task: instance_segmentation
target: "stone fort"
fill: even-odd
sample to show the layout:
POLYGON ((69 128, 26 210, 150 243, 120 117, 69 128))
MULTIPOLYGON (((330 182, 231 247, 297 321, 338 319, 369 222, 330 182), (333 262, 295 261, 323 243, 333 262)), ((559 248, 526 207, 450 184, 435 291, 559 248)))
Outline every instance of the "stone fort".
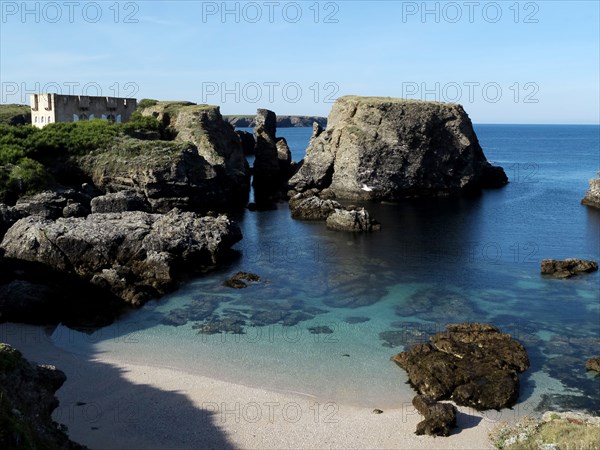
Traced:
POLYGON ((127 98, 65 95, 49 93, 47 94, 34 94, 30 95, 32 125, 40 128, 50 123, 61 122, 73 122, 82 120, 101 119, 108 120, 119 123, 128 121, 132 113, 136 110, 137 100, 133 98, 127 98))

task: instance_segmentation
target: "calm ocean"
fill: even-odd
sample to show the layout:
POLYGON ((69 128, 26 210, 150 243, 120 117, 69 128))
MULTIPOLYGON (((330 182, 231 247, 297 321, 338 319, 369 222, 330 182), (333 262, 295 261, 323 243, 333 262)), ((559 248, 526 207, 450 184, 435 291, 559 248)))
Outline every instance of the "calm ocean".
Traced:
MULTIPOLYGON (((511 183, 503 189, 487 191, 477 198, 408 201, 401 204, 368 204, 369 211, 383 224, 380 233, 357 235, 328 231, 324 224, 293 221, 286 204, 271 212, 246 212, 238 218, 245 238, 236 247, 242 255, 228 267, 191 282, 175 293, 131 313, 110 326, 88 335, 58 327, 52 336, 56 345, 73 352, 94 350, 133 363, 162 365, 252 386, 303 393, 322 400, 385 408, 413 398, 404 372, 389 360, 411 342, 423 341, 429 333, 443 329, 446 323, 469 321, 490 322, 524 342, 533 364, 522 378, 521 399, 515 410, 526 415, 551 408, 600 411, 600 378, 585 372, 585 359, 600 352, 600 272, 568 280, 546 279, 539 274, 540 259, 573 257, 600 260, 600 212, 579 204, 600 165, 600 126, 478 125, 476 131, 488 160, 504 167, 511 183), (222 286, 223 279, 240 270, 258 273, 264 281, 246 289, 234 290, 222 286), (242 329, 244 334, 198 334, 197 325, 220 319, 216 326, 242 329)), ((312 128, 278 129, 288 141, 295 160, 302 159, 312 128)))

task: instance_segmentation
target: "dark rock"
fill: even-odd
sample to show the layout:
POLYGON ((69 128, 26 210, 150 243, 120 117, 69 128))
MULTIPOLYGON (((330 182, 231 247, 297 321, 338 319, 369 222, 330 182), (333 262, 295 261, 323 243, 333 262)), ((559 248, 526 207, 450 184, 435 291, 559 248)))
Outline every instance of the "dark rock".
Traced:
POLYGON ((598 372, 600 375, 600 356, 594 356, 596 357, 589 358, 586 362, 586 370, 590 370, 598 372))
POLYGON ((6 232, 12 225, 25 216, 24 212, 20 211, 13 207, 0 203, 0 242, 6 232))
POLYGON ((291 157, 291 153, 284 138, 276 138, 276 125, 277 119, 274 112, 264 109, 257 109, 256 126, 254 130, 255 146, 255 159, 253 167, 253 184, 258 201, 262 201, 266 198, 276 198, 281 197, 283 192, 287 190, 287 181, 292 174, 291 157))
POLYGON ((244 329, 245 321, 237 318, 214 318, 206 322, 194 325, 192 328, 198 331, 199 334, 209 334, 207 335, 224 333, 239 334, 245 334, 244 329))
POLYGON ((66 218, 75 217, 84 217, 90 213, 90 209, 84 205, 80 203, 76 202, 72 202, 67 204, 63 209, 62 216, 66 218))
POLYGON ((374 414, 382 414, 383 412, 383 410, 379 409, 375 409, 371 412, 374 414))
POLYGON ((598 263, 590 260, 584 260, 573 258, 569 258, 564 260, 546 259, 542 260, 541 265, 541 273, 545 275, 550 275, 556 278, 568 278, 583 273, 589 273, 598 270, 598 263))
POLYGON ((151 207, 146 200, 141 194, 134 191, 118 191, 120 192, 111 193, 93 198, 91 202, 91 213, 117 213, 131 211, 137 211, 150 212, 151 207))
POLYGON ((341 204, 334 200, 324 200, 310 192, 306 193, 298 194, 289 200, 289 206, 291 210, 292 218, 302 220, 327 220, 328 217, 338 209, 342 208, 341 204))
POLYGON ((240 140, 241 146, 245 156, 255 155, 255 145, 256 145, 254 137, 252 133, 245 131, 236 130, 236 134, 237 134, 240 140))
POLYGON ((381 229, 381 225, 371 217, 369 213, 363 208, 349 210, 337 209, 326 218, 327 228, 335 230, 354 232, 366 232, 379 230, 381 229))
POLYGON ((419 413, 425 417, 424 420, 417 424, 416 431, 416 435, 449 436, 450 430, 456 426, 456 406, 446 403, 439 403, 423 395, 418 395, 413 398, 412 404, 419 413))
POLYGON ((86 195, 78 192, 72 189, 65 189, 58 191, 46 191, 27 197, 21 197, 17 202, 14 209, 21 217, 36 215, 48 219, 54 220, 64 216, 65 207, 67 214, 71 214, 73 210, 70 205, 80 203, 83 215, 90 211, 88 209, 90 202, 90 198, 86 195))
POLYGON ((474 304, 467 298, 463 295, 452 291, 441 288, 425 288, 417 291, 410 296, 407 301, 397 304, 395 308, 396 314, 400 317, 406 317, 415 316, 421 319, 444 324, 460 320, 475 320, 480 316, 474 304))
POLYGON ((260 277, 258 275, 246 272, 238 272, 227 280, 223 282, 223 285, 232 288, 239 289, 248 287, 246 281, 251 282, 256 282, 260 281, 260 277))
POLYGON ((16 222, 7 233, 0 247, 4 252, 5 258, 34 262, 46 268, 72 274, 96 286, 107 289, 126 302, 139 305, 150 298, 159 296, 173 289, 184 274, 215 264, 241 236, 239 228, 226 217, 201 217, 194 213, 183 213, 177 209, 163 215, 140 212, 129 212, 110 214, 92 214, 85 218, 61 218, 54 222, 37 216, 28 217, 16 222))
POLYGON ((400 353, 393 358, 396 363, 407 371, 410 382, 420 394, 425 395, 434 400, 451 399, 460 405, 473 407, 480 410, 505 408, 514 405, 519 395, 519 381, 518 374, 529 368, 529 359, 523 346, 507 334, 501 333, 496 327, 486 324, 467 323, 447 326, 447 332, 439 333, 431 337, 429 343, 416 345, 408 351, 400 353))
POLYGON ((493 168, 486 159, 468 116, 461 105, 401 99, 346 96, 337 99, 329 115, 327 130, 314 136, 310 143, 302 166, 289 182, 291 188, 301 193, 312 188, 323 189, 329 187, 335 192, 337 198, 350 199, 394 201, 408 197, 457 195, 476 191, 484 187, 497 187, 507 183, 502 168, 493 168))
POLYGON ((582 204, 600 209, 600 178, 599 178, 589 180, 589 189, 584 197, 581 202, 582 204))
POLYGON ((5 449, 32 448, 81 449, 85 448, 71 441, 61 428, 52 419, 51 414, 58 407, 59 403, 54 394, 62 386, 66 379, 64 373, 49 365, 35 365, 22 358, 21 353, 6 344, 0 344, 0 425, 0 447, 5 449))
POLYGON ((312 326, 314 327, 309 327, 308 329, 311 334, 330 334, 334 333, 334 330, 327 326, 312 326))

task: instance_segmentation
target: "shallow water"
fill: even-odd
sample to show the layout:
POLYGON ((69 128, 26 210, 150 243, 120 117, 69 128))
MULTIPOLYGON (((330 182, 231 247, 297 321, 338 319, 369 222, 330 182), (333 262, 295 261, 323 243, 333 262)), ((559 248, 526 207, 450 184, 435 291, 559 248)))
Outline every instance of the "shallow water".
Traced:
MULTIPOLYGON (((161 365, 248 385, 301 393, 330 401, 385 408, 410 399, 413 394, 404 372, 389 360, 408 343, 424 341, 429 333, 442 330, 446 323, 468 321, 490 322, 524 342, 533 365, 522 378, 522 395, 516 411, 530 413, 540 408, 561 408, 600 411, 600 378, 585 372, 585 359, 600 352, 600 273, 567 280, 554 280, 539 275, 540 259, 574 257, 600 260, 600 212, 579 204, 599 166, 599 126, 534 126, 480 125, 475 128, 488 159, 503 166, 512 182, 503 189, 487 191, 477 198, 407 201, 400 204, 368 204, 368 209, 383 225, 381 232, 359 235, 328 231, 323 223, 292 221, 286 204, 273 211, 247 212, 238 218, 245 239, 236 245, 242 256, 229 266, 190 283, 176 292, 122 318, 111 326, 86 335, 59 326, 52 337, 57 345, 74 352, 92 349, 133 363, 161 365), (263 280, 239 291, 221 285, 228 276, 241 270, 259 274, 263 280), (230 333, 207 334, 197 333, 206 324, 230 333)), ((287 139, 296 160, 301 157, 312 129, 279 129, 287 139)))

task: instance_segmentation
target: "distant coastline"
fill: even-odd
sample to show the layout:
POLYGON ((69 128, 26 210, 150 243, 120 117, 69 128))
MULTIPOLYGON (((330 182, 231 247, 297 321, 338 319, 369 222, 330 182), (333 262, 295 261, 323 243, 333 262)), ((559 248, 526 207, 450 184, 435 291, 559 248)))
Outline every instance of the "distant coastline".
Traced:
MULTIPOLYGON (((324 129, 327 125, 327 118, 318 116, 303 116, 277 115, 277 121, 276 126, 279 128, 304 127, 312 127, 313 123, 316 122, 324 129)), ((223 118, 234 126, 242 128, 255 126, 255 115, 223 115, 223 118)))

